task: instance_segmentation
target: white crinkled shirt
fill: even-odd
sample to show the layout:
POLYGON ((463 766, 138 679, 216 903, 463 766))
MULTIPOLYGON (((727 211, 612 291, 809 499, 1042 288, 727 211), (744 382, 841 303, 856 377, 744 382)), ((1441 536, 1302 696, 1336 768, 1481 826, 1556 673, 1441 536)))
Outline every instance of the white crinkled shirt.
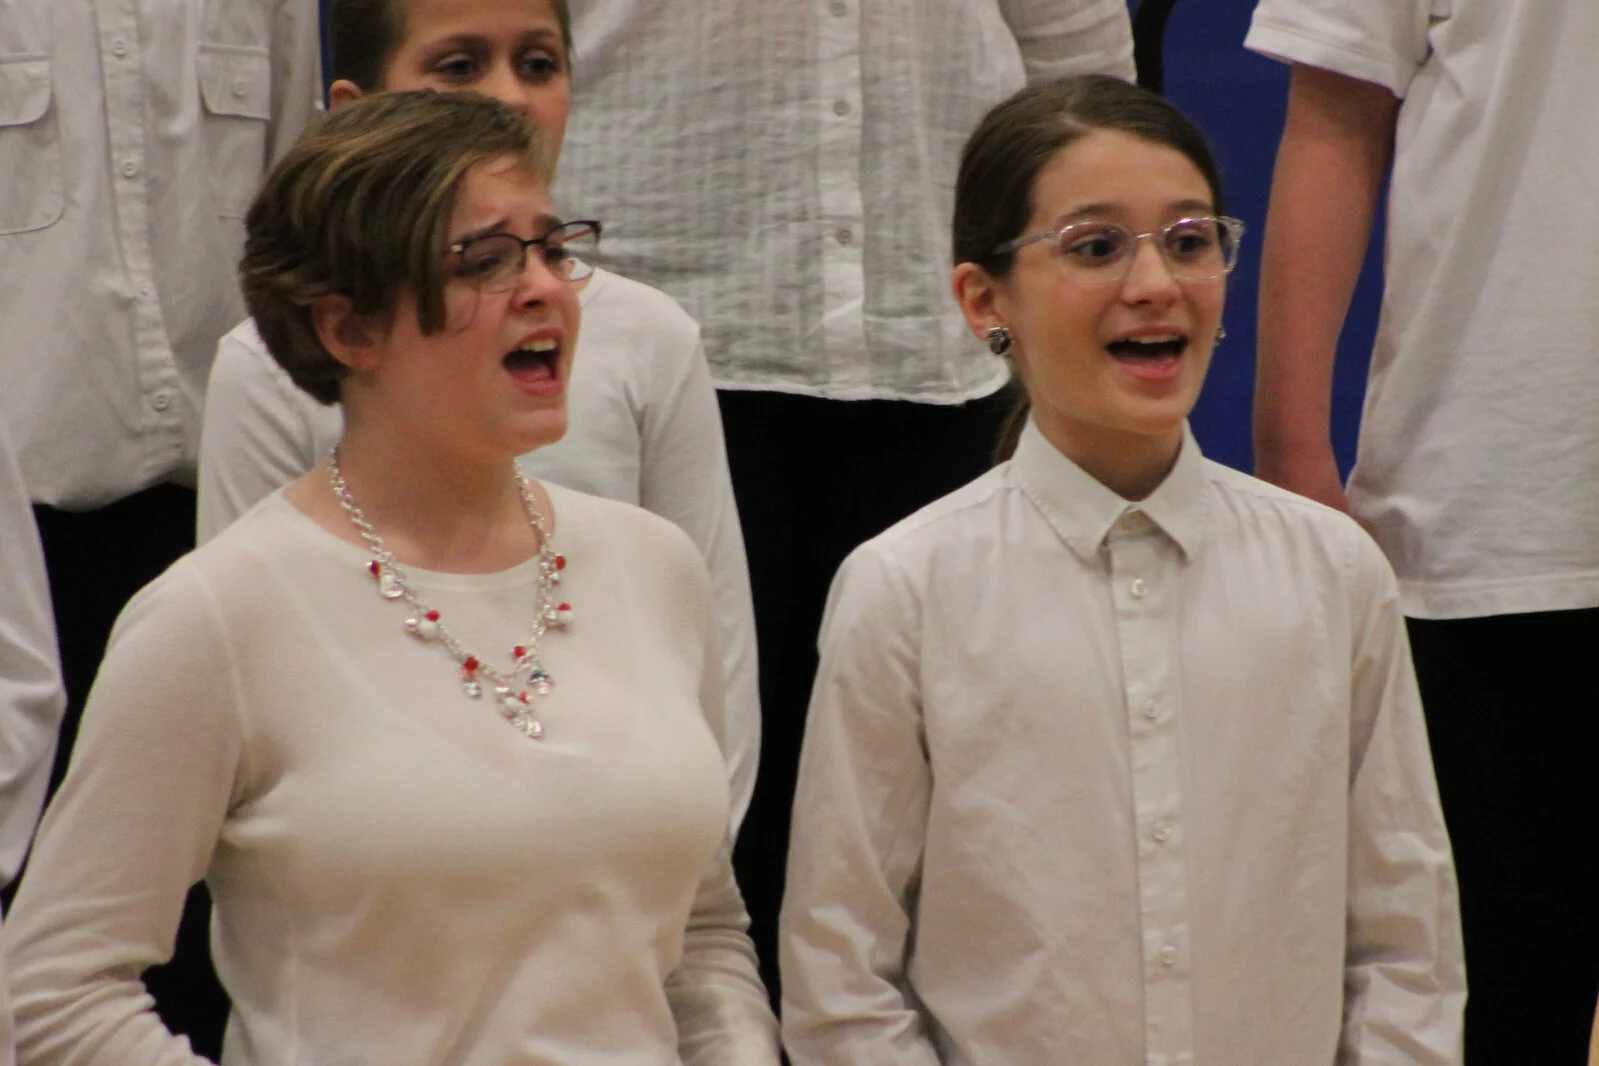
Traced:
POLYGON ((592 214, 608 223, 600 260, 623 274, 666 290, 702 324, 717 387, 772 390, 837 399, 891 399, 954 404, 996 391, 1008 378, 1007 365, 974 342, 949 292, 952 192, 962 144, 987 110, 1030 82, 1087 71, 1134 77, 1126 0, 587 0, 573 5, 576 98, 555 186, 556 199, 571 216, 592 214))
POLYGON ((1599 607, 1599 410, 1599 268, 1592 237, 1599 229, 1599 143, 1593 135, 1595 99, 1599 99, 1599 4, 1541 0, 1260 0, 1245 44, 1253 50, 1384 86, 1401 98, 1387 218, 1386 288, 1365 398, 1357 459, 1347 490, 1352 509, 1373 531, 1399 575, 1404 613, 1420 618, 1455 618, 1599 607))
MULTIPOLYGON (((42 1066, 196 1066, 201 1061, 159 1024, 138 975, 170 953, 187 886, 204 875, 213 897, 215 966, 233 1001, 223 1066, 506 1066, 516 1064, 776 1064, 775 1035, 727 854, 727 790, 717 743, 721 682, 710 593, 700 559, 680 530, 644 511, 551 486, 555 545, 568 559, 560 592, 578 612, 571 630, 548 635, 541 650, 557 687, 539 706, 547 739, 528 741, 483 700, 469 700, 447 655, 404 634, 405 607, 379 597, 363 550, 333 537, 277 494, 138 595, 120 619, 87 709, 68 779, 46 816, 28 875, 4 931, 21 1058, 42 1066)), ((537 566, 533 560, 502 573, 467 576, 408 571, 412 586, 441 611, 463 643, 503 661, 526 628, 537 566)))
POLYGON ((794 1066, 968 1066, 994 1063, 1201 1066, 1458 1066, 1465 989, 1456 884, 1394 580, 1375 543, 1348 517, 1203 459, 1190 433, 1174 470, 1147 500, 1130 505, 1064 457, 1030 424, 1012 460, 869 541, 845 562, 831 591, 802 759, 781 928, 785 1042, 794 1066))
MULTIPOLYGON (((735 831, 748 805, 757 770, 761 731, 753 609, 745 552, 717 409, 697 326, 668 296, 608 271, 597 270, 580 294, 583 317, 568 394, 568 429, 565 438, 522 457, 519 464, 527 475, 592 494, 643 506, 683 527, 701 551, 712 576, 726 675, 726 751, 733 792, 732 822, 735 831)), ((343 432, 341 409, 320 404, 296 387, 268 353, 250 320, 223 337, 213 366, 199 457, 198 537, 208 541, 263 497, 322 462, 343 432)))

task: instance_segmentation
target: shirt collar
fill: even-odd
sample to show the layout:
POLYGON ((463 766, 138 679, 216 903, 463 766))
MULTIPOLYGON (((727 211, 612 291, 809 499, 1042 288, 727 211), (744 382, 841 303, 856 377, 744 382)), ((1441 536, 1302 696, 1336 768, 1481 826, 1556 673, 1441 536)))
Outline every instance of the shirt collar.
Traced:
POLYGON ((1113 492, 1057 450, 1030 419, 1021 436, 1012 463, 1013 476, 1068 546, 1086 562, 1095 562, 1108 534, 1125 513, 1140 511, 1174 542, 1188 560, 1202 548, 1208 523, 1207 483, 1202 453, 1186 422, 1182 447, 1173 469, 1149 497, 1134 503, 1113 492))

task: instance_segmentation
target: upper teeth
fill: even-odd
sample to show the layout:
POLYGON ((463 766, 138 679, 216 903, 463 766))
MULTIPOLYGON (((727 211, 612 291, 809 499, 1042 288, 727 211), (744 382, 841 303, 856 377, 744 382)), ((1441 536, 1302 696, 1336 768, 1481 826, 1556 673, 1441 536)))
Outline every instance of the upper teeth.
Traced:
POLYGON ((1125 338, 1128 343, 1153 344, 1174 342, 1182 340, 1181 334, 1162 334, 1160 335, 1149 335, 1125 338))
POLYGON ((557 345, 554 339, 544 338, 532 341, 527 347, 530 350, 536 352, 547 352, 556 350, 557 345))

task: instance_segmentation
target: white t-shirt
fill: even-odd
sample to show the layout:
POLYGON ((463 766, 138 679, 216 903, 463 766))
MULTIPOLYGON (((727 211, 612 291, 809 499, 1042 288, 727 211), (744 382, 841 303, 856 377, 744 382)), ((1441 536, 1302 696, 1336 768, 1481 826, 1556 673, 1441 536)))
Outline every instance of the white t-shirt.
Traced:
MULTIPOLYGON (((368 1063, 390 1066, 505 1066, 510 1063, 776 1064, 774 1024, 758 979, 727 847, 728 796, 719 749, 721 673, 709 587, 699 557, 680 530, 646 511, 550 486, 556 547, 568 558, 560 590, 577 614, 570 630, 548 634, 540 651, 556 686, 538 705, 546 739, 531 741, 500 717, 490 699, 468 700, 450 657, 404 633, 405 606, 379 597, 365 551, 332 536, 277 494, 138 594, 119 620, 85 715, 70 774, 45 818, 28 874, 4 931, 21 1058, 40 1065, 195 1066, 201 1061, 160 1025, 138 976, 170 953, 188 885, 203 875, 215 901, 212 942, 217 970, 234 1004, 222 1059, 227 1066, 368 1063)), ((407 570, 411 582, 469 649, 502 665, 527 629, 536 560, 497 574, 456 575, 407 570)))
POLYGON ((1594 137, 1594 106, 1599 97, 1599 3, 1538 0, 1260 0, 1245 44, 1256 51, 1383 85, 1402 98, 1388 211, 1386 291, 1368 383, 1358 454, 1348 489, 1352 508, 1374 531, 1400 577, 1404 611, 1419 618, 1449 618, 1594 607, 1599 601, 1599 323, 1599 261, 1592 238, 1599 229, 1599 140, 1594 137))
POLYGON ((0 886, 10 882, 23 862, 44 802, 65 703, 60 675, 50 593, 32 510, 4 428, 0 423, 0 886))
POLYGON ((1203 459, 1191 434, 1173 471, 1148 499, 1132 505, 1068 461, 1030 424, 1012 460, 869 541, 847 559, 831 591, 802 759, 781 929, 785 1042, 794 1066, 1146 1063, 1150 1066, 1456 1066, 1465 988, 1455 879, 1393 575, 1375 544, 1346 516, 1203 459))
MULTIPOLYGON (((563 440, 524 456, 518 464, 530 476, 603 497, 642 506, 679 524, 699 547, 709 569, 718 608, 727 685, 727 744, 735 829, 747 808, 760 754, 760 716, 753 609, 745 553, 716 404, 697 325, 663 293, 599 269, 580 293, 583 317, 568 396, 569 428, 563 440)), ((198 536, 208 541, 263 497, 305 473, 325 457, 343 433, 342 409, 320 404, 294 385, 269 354, 250 320, 223 337, 212 372, 200 451, 198 536)))
POLYGON ((572 215, 599 217, 608 223, 600 261, 674 296, 702 326, 717 387, 778 391, 843 400, 887 399, 954 404, 995 392, 1009 379, 1008 366, 974 342, 949 291, 952 192, 961 146, 985 112, 1028 83, 1075 73, 1135 74, 1126 0, 585 0, 571 6, 579 75, 554 195, 572 215))
POLYGON ((234 271, 244 244, 243 217, 272 158, 291 145, 319 105, 321 93, 317 0, 5 0, 0 5, 0 330, 0 407, 33 500, 74 510, 98 507, 170 478, 192 480, 206 379, 219 337, 245 313, 234 271))

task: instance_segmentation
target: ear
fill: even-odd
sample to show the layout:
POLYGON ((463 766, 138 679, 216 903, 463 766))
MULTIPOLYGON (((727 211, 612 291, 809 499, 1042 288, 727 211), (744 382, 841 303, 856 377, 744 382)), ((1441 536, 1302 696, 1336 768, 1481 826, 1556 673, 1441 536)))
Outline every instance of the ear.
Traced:
POLYGON ((355 315, 349 298, 341 295, 331 295, 317 298, 311 306, 311 319, 319 340, 330 355, 353 371, 361 372, 373 370, 378 362, 383 334, 369 317, 355 315))
POLYGON ((986 343, 988 331, 997 326, 1011 325, 1000 307, 1001 300, 1000 283, 979 265, 966 261, 955 267, 952 277, 952 292, 966 319, 970 330, 974 337, 986 343))
POLYGON ((335 111, 359 99, 364 95, 359 87, 347 79, 334 80, 328 89, 329 111, 335 111))

